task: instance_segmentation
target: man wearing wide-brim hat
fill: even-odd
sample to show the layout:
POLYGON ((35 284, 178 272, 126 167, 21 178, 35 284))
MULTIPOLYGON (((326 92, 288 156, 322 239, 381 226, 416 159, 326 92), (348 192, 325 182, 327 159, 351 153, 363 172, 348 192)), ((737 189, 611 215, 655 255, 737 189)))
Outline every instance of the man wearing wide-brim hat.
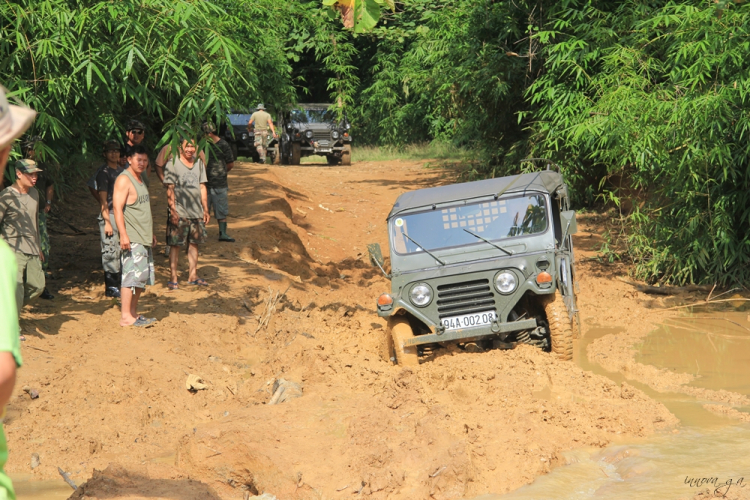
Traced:
POLYGON ((42 171, 34 160, 25 159, 15 162, 16 181, 0 193, 0 236, 8 244, 15 254, 17 266, 16 289, 16 304, 19 317, 24 304, 36 299, 44 291, 45 279, 42 263, 44 259, 38 222, 39 200, 38 190, 34 189, 38 176, 42 171))
MULTIPOLYGON (((11 396, 15 382, 16 370, 22 363, 19 338, 19 328, 15 297, 16 291, 17 265, 14 253, 2 239, 0 239, 0 408, 4 408, 11 396)), ((36 113, 31 109, 19 106, 10 106, 5 95, 5 89, 0 85, 0 180, 3 176, 13 143, 18 138, 26 131, 33 121, 36 113)), ((15 495, 11 480, 3 471, 8 455, 8 450, 4 433, 0 424, 0 496, 4 493, 7 498, 14 500, 15 495)))

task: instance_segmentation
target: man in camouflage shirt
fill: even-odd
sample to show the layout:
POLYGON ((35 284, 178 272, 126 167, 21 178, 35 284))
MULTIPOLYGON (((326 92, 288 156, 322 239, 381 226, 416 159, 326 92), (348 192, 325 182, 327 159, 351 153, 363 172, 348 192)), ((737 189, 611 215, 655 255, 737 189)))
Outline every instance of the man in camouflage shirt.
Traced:
POLYGON ((228 197, 228 186, 227 175, 234 165, 234 159, 230 144, 216 134, 216 129, 212 123, 204 123, 202 127, 204 133, 211 141, 207 146, 207 169, 206 167, 209 212, 213 206, 215 216, 218 222, 220 232, 218 241, 235 242, 227 233, 228 197))

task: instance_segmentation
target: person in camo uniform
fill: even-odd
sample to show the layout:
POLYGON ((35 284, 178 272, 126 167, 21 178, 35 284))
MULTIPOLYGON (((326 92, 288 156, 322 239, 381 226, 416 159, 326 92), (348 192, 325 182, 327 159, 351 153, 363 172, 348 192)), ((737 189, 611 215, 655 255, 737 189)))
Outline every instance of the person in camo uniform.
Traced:
POLYGON ((172 290, 178 289, 178 263, 180 247, 186 247, 189 264, 188 285, 209 286, 205 280, 197 276, 198 246, 204 244, 207 236, 205 227, 210 219, 208 207, 206 182, 207 184, 206 170, 203 161, 197 156, 194 140, 183 139, 180 146, 179 156, 166 163, 165 182, 167 186, 167 196, 170 216, 167 231, 170 254, 171 281, 168 282, 168 288, 172 290))
POLYGON ((203 132, 211 141, 208 145, 208 158, 206 171, 207 177, 208 201, 209 212, 212 207, 219 226, 219 241, 230 242, 236 241, 227 234, 228 198, 228 186, 227 175, 234 165, 234 159, 230 144, 216 134, 216 130, 213 124, 207 122, 202 125, 203 132))
MULTIPOLYGON (((4 241, 0 238, 0 406, 3 410, 0 420, 5 416, 5 405, 10 401, 16 378, 16 370, 22 366, 22 358, 20 349, 18 316, 16 314, 16 288, 17 266, 15 254, 4 241)), ((14 141, 22 135, 34 120, 35 112, 29 108, 9 105, 5 95, 5 89, 0 85, 0 180, 4 177, 5 169, 14 141)), ((0 498, 11 500, 16 498, 11 479, 4 473, 4 467, 8 459, 8 448, 1 422, 0 424, 0 498)))
POLYGON ((121 282, 121 265, 120 261, 121 253, 119 235, 114 217, 113 198, 114 186, 117 178, 125 169, 119 165, 120 153, 120 144, 112 139, 104 144, 104 155, 107 161, 99 170, 96 177, 96 186, 100 209, 99 223, 102 258, 102 263, 105 275, 105 296, 115 298, 121 298, 120 286, 121 282))
POLYGON ((38 224, 39 196, 35 186, 38 175, 41 170, 33 160, 26 159, 17 161, 15 165, 16 181, 0 193, 0 235, 15 253, 18 272, 16 282, 16 299, 17 311, 19 318, 24 304, 35 300, 45 289, 45 279, 42 263, 44 256, 42 252, 38 224))
MULTIPOLYGON (((41 244, 41 249, 44 256, 42 264, 46 279, 51 279, 51 274, 49 271, 49 266, 51 247, 49 235, 47 228, 47 216, 51 210, 54 194, 54 183, 48 170, 49 166, 43 162, 39 162, 35 151, 36 143, 43 139, 39 136, 31 136, 26 141, 24 146, 26 158, 37 161, 40 170, 35 187, 38 192, 40 201, 39 205, 38 222, 41 244)), ((45 288, 39 298, 47 300, 55 299, 45 286, 45 288)))
POLYGON ((155 322, 156 318, 147 318, 137 313, 137 307, 140 296, 147 286, 155 283, 152 249, 156 244, 156 239, 153 233, 153 226, 149 193, 144 174, 149 162, 147 151, 141 144, 130 148, 129 167, 116 178, 113 194, 113 202, 114 216, 120 239, 122 280, 121 287, 121 326, 146 327, 155 322))

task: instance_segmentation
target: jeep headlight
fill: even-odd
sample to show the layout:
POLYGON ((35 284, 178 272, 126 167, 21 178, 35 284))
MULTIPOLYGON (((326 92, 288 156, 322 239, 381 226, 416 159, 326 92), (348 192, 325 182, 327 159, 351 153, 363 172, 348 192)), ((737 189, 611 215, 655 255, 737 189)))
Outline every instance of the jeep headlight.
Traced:
POLYGON ((415 305, 419 307, 423 307, 429 304, 432 300, 433 292, 430 286, 426 284, 422 283, 414 286, 411 290, 409 295, 411 302, 415 305))
POLYGON ((349 122, 347 122, 344 124, 344 128, 347 130, 350 130, 351 126, 349 122))
POLYGON ((332 139, 336 140, 337 139, 341 136, 340 135, 338 131, 334 130, 333 130, 331 134, 332 139))
POLYGON ((248 136, 246 133, 243 133, 242 136, 242 140, 247 140, 248 136))
POLYGON ((313 132, 312 130, 309 130, 305 131, 305 137, 309 139, 312 139, 313 137, 313 132))
POLYGON ((495 289, 502 294, 507 294, 511 293, 516 289, 518 283, 515 274, 509 271, 502 271, 496 275, 495 280, 495 289))

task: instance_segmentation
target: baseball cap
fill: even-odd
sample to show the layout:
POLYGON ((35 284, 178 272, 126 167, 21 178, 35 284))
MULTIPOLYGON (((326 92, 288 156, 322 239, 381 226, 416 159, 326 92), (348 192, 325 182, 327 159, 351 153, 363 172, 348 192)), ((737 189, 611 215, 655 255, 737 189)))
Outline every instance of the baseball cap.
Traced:
POLYGON ((22 160, 18 160, 15 165, 15 169, 27 174, 35 173, 38 172, 42 172, 42 169, 38 167, 37 163, 33 160, 29 159, 24 159, 22 160))
POLYGON ((212 123, 208 122, 204 122, 201 127, 204 134, 207 134, 214 133, 216 130, 215 126, 212 123))
POLYGON ((104 143, 103 148, 103 150, 106 154, 106 152, 114 150, 118 150, 118 152, 121 148, 121 147, 118 141, 114 140, 109 140, 104 143))
POLYGON ((146 130, 144 125, 141 121, 133 119, 128 122, 127 126, 126 131, 130 131, 136 129, 146 130))
POLYGON ((33 121, 35 117, 36 112, 27 107, 23 106, 10 105, 7 99, 5 87, 0 85, 0 148, 6 147, 23 134, 33 121))

